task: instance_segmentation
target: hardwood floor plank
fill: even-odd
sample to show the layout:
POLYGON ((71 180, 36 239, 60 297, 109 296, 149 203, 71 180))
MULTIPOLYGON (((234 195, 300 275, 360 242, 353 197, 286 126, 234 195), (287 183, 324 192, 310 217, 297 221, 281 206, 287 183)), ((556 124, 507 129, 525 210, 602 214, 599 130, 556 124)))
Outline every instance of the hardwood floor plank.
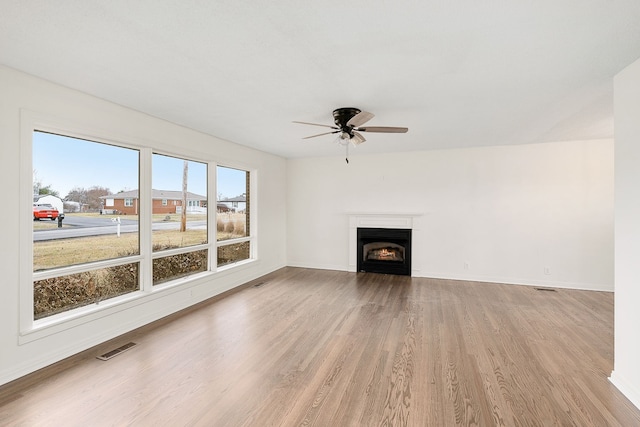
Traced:
POLYGON ((0 388, 0 426, 100 426, 115 425, 156 426, 543 426, 552 425, 601 426, 640 426, 640 412, 607 379, 613 367, 613 295, 609 293, 567 290, 537 291, 533 287, 294 268, 283 268, 238 290, 132 332, 0 388), (129 341, 138 345, 105 363, 94 358, 129 341))

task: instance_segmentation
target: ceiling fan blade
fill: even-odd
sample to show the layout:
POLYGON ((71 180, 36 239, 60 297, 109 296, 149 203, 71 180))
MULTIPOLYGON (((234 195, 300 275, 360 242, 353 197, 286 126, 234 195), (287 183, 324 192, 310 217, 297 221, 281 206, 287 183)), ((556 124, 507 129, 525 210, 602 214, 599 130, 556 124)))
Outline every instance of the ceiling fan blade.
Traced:
POLYGON ((292 123, 302 124, 309 125, 317 126, 326 127, 334 129, 339 129, 338 127, 331 125, 318 124, 314 123, 305 122, 297 121, 293 121, 292 123))
POLYGON ((340 132, 340 130, 334 130, 336 131, 332 131, 318 134, 310 136, 308 136, 301 139, 308 139, 312 138, 329 134, 334 134, 340 132))
POLYGON ((361 112, 357 114, 353 117, 347 122, 347 126, 349 126, 358 127, 372 119, 374 116, 374 114, 365 111, 361 111, 361 112))
POLYGON ((367 132, 390 133, 406 133, 409 129, 405 127, 363 127, 365 128, 359 127, 361 128, 356 129, 361 132, 367 132))
POLYGON ((353 131, 353 133, 354 137, 350 140, 352 141, 354 145, 358 145, 366 141, 366 140, 359 132, 353 131))

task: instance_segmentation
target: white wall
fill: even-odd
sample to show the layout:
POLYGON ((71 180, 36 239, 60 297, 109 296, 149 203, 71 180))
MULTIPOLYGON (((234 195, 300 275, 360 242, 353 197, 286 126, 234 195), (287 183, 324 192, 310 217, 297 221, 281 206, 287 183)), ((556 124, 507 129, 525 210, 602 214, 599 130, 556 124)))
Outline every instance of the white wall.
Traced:
POLYGON ((348 213, 422 213, 413 236, 413 261, 421 269, 413 275, 420 276, 602 290, 613 290, 613 140, 597 140, 514 146, 373 155, 361 155, 354 149, 348 165, 339 157, 288 160, 288 263, 295 266, 347 270, 348 258, 348 213))
POLYGON ((615 360, 611 381, 640 409, 640 311, 638 307, 640 302, 640 121, 640 59, 617 75, 614 81, 615 101, 615 254, 615 360))
POLYGON ((0 383, 4 383, 108 339, 284 266, 286 259, 286 161, 281 158, 253 150, 181 127, 0 66, 0 179, 3 196, 3 220, 0 229, 0 383), (138 299, 134 304, 124 304, 106 312, 107 316, 90 316, 57 329, 54 333, 26 341, 19 338, 19 282, 30 279, 19 275, 20 249, 31 236, 20 234, 20 198, 20 134, 21 110, 56 118, 87 129, 95 129, 120 141, 148 142, 154 148, 224 163, 240 164, 257 171, 257 210, 251 212, 257 223, 259 260, 255 262, 189 283, 184 287, 138 299))

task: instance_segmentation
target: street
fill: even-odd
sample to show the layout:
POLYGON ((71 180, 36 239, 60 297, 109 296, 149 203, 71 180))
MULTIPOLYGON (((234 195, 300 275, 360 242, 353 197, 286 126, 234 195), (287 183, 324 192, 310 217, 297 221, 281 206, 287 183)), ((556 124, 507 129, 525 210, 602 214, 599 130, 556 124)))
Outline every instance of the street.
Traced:
MULTIPOLYGON (((60 228, 44 230, 35 230, 33 234, 33 241, 40 241, 81 237, 113 234, 117 234, 117 224, 110 218, 68 216, 62 223, 70 228, 60 228)), ((120 218, 120 232, 125 233, 136 232, 138 229, 138 221, 120 218)), ((174 230, 179 228, 180 222, 153 222, 151 230, 174 230)), ((186 224, 188 229, 205 229, 207 223, 205 219, 198 221, 190 221, 186 224)))

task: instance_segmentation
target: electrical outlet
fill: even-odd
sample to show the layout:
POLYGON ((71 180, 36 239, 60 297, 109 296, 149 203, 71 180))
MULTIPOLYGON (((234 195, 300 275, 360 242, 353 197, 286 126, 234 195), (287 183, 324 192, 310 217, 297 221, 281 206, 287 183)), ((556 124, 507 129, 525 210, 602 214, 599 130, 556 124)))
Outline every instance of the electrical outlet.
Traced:
POLYGON ((464 270, 469 270, 470 266, 469 262, 467 261, 465 261, 463 265, 464 270))
POLYGON ((545 266, 544 269, 544 274, 546 275, 550 275, 551 273, 551 268, 549 266, 545 266))

